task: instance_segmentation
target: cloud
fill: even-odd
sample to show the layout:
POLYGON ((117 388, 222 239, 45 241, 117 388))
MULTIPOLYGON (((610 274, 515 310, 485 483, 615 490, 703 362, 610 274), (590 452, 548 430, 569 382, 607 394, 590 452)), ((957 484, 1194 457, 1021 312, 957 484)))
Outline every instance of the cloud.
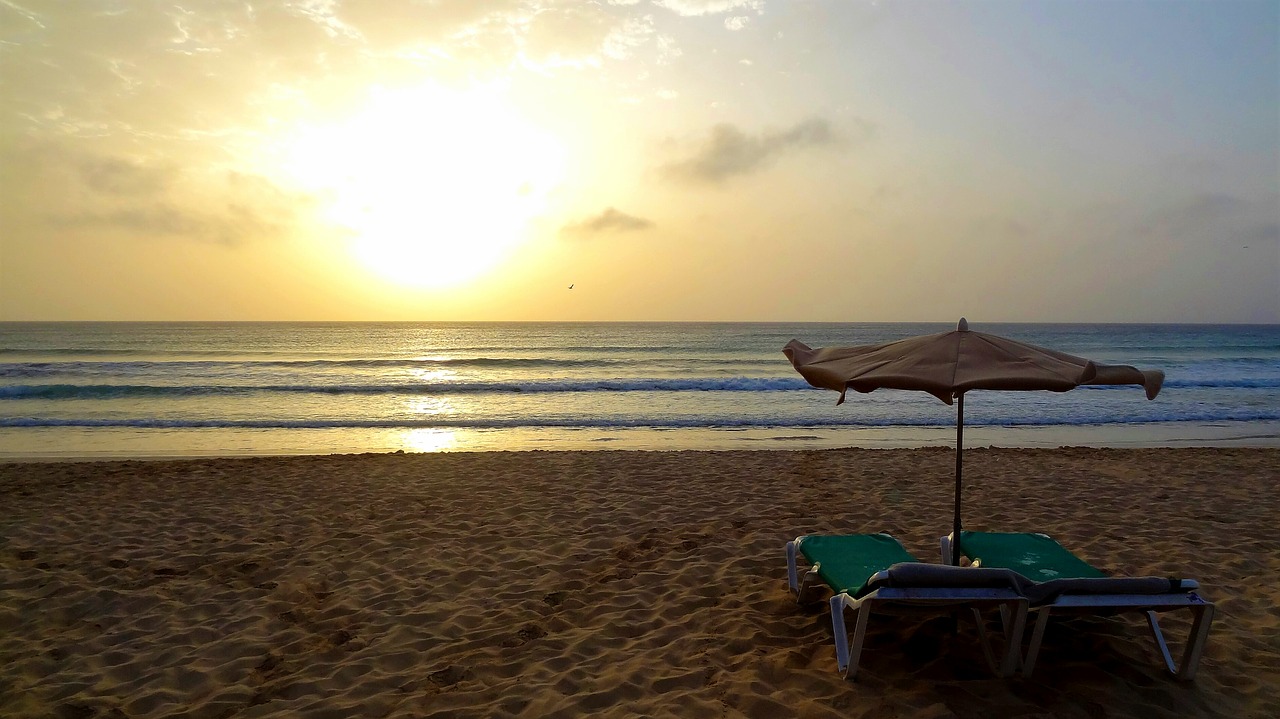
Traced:
POLYGON ((247 239, 281 235, 285 227, 262 216, 252 208, 234 204, 228 205, 215 212, 191 209, 160 201, 102 212, 95 212, 71 215, 61 214, 50 217, 50 225, 59 228, 87 229, 95 233, 121 231, 131 235, 154 239, 169 238, 226 245, 236 245, 247 239))
POLYGON ((132 160, 116 157, 84 156, 77 159, 77 169, 81 179, 87 187, 98 193, 121 196, 153 193, 163 189, 172 180, 173 172, 171 168, 155 168, 146 166, 132 160))
POLYGON ((54 237, 79 236, 88 239, 130 237, 153 240, 164 239, 232 245, 284 236, 295 223, 299 212, 314 205, 311 196, 285 192, 261 176, 229 171, 211 172, 181 168, 171 163, 147 161, 133 157, 90 150, 68 142, 48 142, 0 150, 0 185, 13 189, 0 197, 0 225, 8 228, 13 242, 40 243, 54 237))
POLYGON ((622 212, 612 207, 608 207, 599 215, 566 226, 561 230, 563 234, 584 235, 596 235, 609 233, 636 232, 646 230, 654 226, 652 221, 622 212))
POLYGON ((519 64, 550 72, 559 68, 588 69, 633 57, 662 63, 679 54, 673 39, 654 30, 651 7, 523 0, 376 0, 342 3, 310 0, 303 2, 239 3, 196 3, 193 11, 168 3, 100 3, 89 9, 77 3, 41 3, 26 11, 18 4, 0 1, 0 26, 13 28, 2 51, 6 69, 5 112, 0 114, 0 130, 101 138, 128 134, 148 142, 194 130, 208 131, 258 124, 269 109, 278 117, 289 115, 288 97, 296 109, 324 111, 360 96, 373 76, 386 84, 410 84, 428 76, 463 83, 504 75, 519 64))
MULTIPOLYGON (((1267 222, 1240 233, 1239 238, 1246 246, 1264 248, 1269 245, 1280 246, 1280 223, 1272 222, 1267 222)), ((1271 247, 1272 251, 1280 247, 1271 247)))
MULTIPOLYGON (((428 79, 462 85, 506 79, 515 67, 545 75, 598 72, 604 76, 635 63, 658 65, 672 63, 683 54, 674 34, 659 31, 652 3, 617 0, 605 4, 560 0, 342 0, 291 0, 256 3, 232 2, 175 4, 124 0, 110 3, 31 3, 0 0, 0 27, 6 27, 5 43, 0 44, 6 79, 0 133, 93 139, 114 147, 131 140, 147 146, 240 129, 248 137, 272 124, 300 116, 321 116, 360 100, 373 79, 388 86, 411 85, 428 79)), ((681 16, 722 12, 743 15, 760 8, 759 2, 672 0, 668 4, 681 16)))
POLYGON ((614 59, 624 59, 629 56, 639 47, 650 41, 656 33, 652 16, 644 16, 639 18, 631 18, 614 27, 604 39, 601 45, 603 54, 614 59))
POLYGON ((1231 217, 1248 209, 1249 203, 1242 198, 1227 194, 1214 192, 1200 194, 1185 200, 1167 211, 1171 222, 1178 224, 1201 222, 1212 222, 1231 217))
POLYGON ((1216 238, 1222 241, 1235 242, 1235 237, 1247 228, 1256 228, 1256 217, 1268 211, 1241 197, 1229 194, 1213 192, 1184 197, 1157 208, 1138 221, 1135 228, 1135 234, 1146 237, 1169 238, 1196 238, 1206 241, 1216 238))
POLYGON ((754 11, 758 14, 763 14, 764 0, 654 0, 654 4, 672 11, 681 16, 701 16, 719 14, 740 9, 754 11))
POLYGON ((688 158, 665 164, 662 169, 669 176, 703 182, 720 183, 734 176, 748 174, 761 169, 783 154, 799 149, 834 145, 838 141, 830 123, 822 119, 809 119, 783 131, 768 131, 752 137, 732 124, 720 124, 713 127, 708 138, 692 151, 688 158))

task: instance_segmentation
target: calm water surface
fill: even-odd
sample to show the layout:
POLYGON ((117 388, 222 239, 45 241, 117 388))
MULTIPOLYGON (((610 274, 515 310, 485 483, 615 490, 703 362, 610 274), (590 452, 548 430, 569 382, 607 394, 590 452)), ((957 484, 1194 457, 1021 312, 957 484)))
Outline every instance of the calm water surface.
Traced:
MULTIPOLYGON (((793 337, 815 347, 875 343, 954 328, 950 324, 664 323, 4 323, 0 325, 0 458, 157 456, 509 449, 700 449, 947 445, 954 441, 954 409, 924 394, 889 390, 856 395, 837 408, 835 393, 808 387, 779 351, 793 337)), ((1165 389, 1155 401, 1146 401, 1139 388, 1082 388, 1066 393, 974 392, 966 403, 966 445, 1014 446, 1280 445, 1280 326, 1003 324, 975 324, 971 327, 1094 359, 1165 370, 1165 389)))

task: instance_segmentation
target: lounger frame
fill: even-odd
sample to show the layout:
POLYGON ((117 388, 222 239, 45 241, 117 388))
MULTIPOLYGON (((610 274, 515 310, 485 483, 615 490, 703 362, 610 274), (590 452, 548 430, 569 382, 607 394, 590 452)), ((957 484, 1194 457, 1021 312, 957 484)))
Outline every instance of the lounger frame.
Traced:
MULTIPOLYGON (((856 679, 870 615, 874 612, 892 614, 949 612, 970 609, 975 620, 982 650, 987 663, 998 676, 1009 677, 1015 672, 1021 660, 1021 647, 1029 606, 1026 599, 1011 589, 956 587, 901 587, 881 586, 856 599, 847 592, 839 592, 830 597, 829 602, 838 670, 845 679, 856 679), (999 608, 1006 647, 998 663, 980 610, 993 607, 999 608), (854 613, 853 634, 849 635, 845 620, 846 608, 854 613)), ((798 603, 806 603, 813 588, 823 583, 818 574, 818 565, 810 566, 802 577, 798 568, 799 547, 804 537, 787 542, 788 584, 798 603)), ((888 578, 889 572, 879 572, 869 581, 870 585, 883 584, 888 578)))
MULTIPOLYGON (((1060 594, 1050 602, 1040 606, 1032 606, 1029 611, 1036 615, 1028 646, 1021 662, 1023 677, 1029 677, 1034 669, 1050 615, 1104 615, 1122 613, 1142 612, 1167 671, 1180 681, 1189 681, 1195 678, 1215 612, 1215 605, 1201 597, 1196 591, 1200 587, 1196 581, 1184 579, 1178 582, 1183 591, 1155 594, 1060 594), (1159 622, 1158 613, 1185 609, 1191 613, 1192 624, 1180 661, 1175 662, 1159 622)), ((949 534, 940 539, 940 552, 944 563, 951 560, 953 536, 949 534)))
POLYGON ((1064 594, 1059 596, 1050 604, 1030 609, 1037 616, 1022 664, 1022 676, 1030 676, 1035 666, 1046 626, 1051 614, 1095 615, 1100 613, 1123 612, 1142 612, 1168 672, 1180 681, 1189 681, 1195 678, 1216 608, 1193 591, 1182 593, 1147 595, 1064 594), (1180 661, 1175 663, 1159 623, 1158 613, 1186 608, 1192 614, 1192 624, 1180 661))

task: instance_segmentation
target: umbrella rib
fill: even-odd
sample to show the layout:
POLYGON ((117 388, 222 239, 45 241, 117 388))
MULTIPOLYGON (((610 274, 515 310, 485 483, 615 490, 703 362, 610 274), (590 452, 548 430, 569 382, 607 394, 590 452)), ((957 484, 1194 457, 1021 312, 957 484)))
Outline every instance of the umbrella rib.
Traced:
POLYGON ((963 354, 962 345, 966 340, 966 336, 970 333, 967 330, 962 333, 958 329, 955 334, 959 335, 955 344, 955 355, 952 359, 951 363, 951 375, 950 379, 951 395, 954 397, 956 393, 957 378, 959 370, 960 358, 963 354))

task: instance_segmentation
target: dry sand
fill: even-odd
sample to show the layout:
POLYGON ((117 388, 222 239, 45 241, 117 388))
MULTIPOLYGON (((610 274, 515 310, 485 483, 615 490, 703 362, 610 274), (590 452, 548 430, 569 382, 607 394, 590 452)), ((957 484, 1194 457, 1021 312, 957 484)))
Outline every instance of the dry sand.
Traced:
MULTIPOLYGON (((350 456, 0 465, 0 715, 7 717, 276 717, 633 716, 706 717, 1280 717, 1280 537, 1280 449, 970 450, 966 455, 966 518, 969 529, 1048 532, 1092 562, 1119 573, 1177 575, 1198 579, 1219 610, 1197 680, 1181 684, 1166 675, 1140 617, 1053 623, 1033 678, 996 679, 987 673, 970 624, 951 635, 947 619, 876 620, 855 683, 837 675, 827 605, 797 606, 785 587, 784 542, 804 533, 890 531, 920 557, 933 560, 950 520, 953 454, 942 449, 745 452, 558 452, 350 456)), ((1181 643, 1188 622, 1166 615, 1169 638, 1181 643)))

